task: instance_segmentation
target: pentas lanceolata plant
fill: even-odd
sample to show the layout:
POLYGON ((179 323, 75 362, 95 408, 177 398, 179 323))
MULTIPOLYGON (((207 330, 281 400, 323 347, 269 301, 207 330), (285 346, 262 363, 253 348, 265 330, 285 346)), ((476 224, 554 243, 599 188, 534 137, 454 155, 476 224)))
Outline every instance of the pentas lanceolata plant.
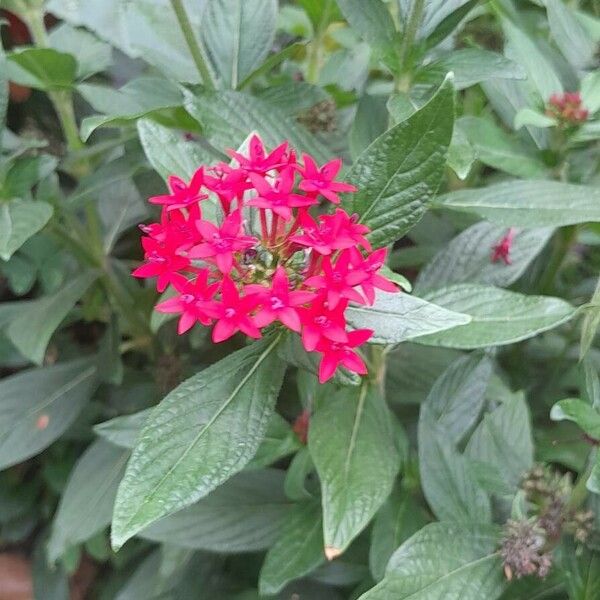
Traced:
POLYGON ((178 331, 181 335, 197 323, 207 326, 213 325, 212 340, 220 343, 239 331, 252 338, 260 338, 263 330, 275 323, 301 335, 305 350, 320 352, 319 381, 324 382, 330 379, 340 365, 358 374, 366 374, 367 368, 357 349, 374 333, 370 329, 349 330, 344 316, 349 303, 373 304, 376 289, 397 292, 397 286, 379 273, 386 260, 386 249, 373 250, 366 236, 370 229, 340 207, 329 213, 317 214, 321 200, 337 206, 340 202, 340 193, 355 192, 354 186, 336 180, 342 164, 338 158, 320 167, 308 153, 299 158, 286 141, 268 153, 258 135, 250 138, 248 155, 231 150, 232 164, 220 163, 214 166, 200 166, 188 183, 175 176, 168 178, 170 193, 150 198, 151 203, 162 207, 160 222, 142 225, 145 263, 132 273, 137 277, 157 277, 157 291, 162 292, 170 285, 174 288, 175 296, 156 305, 159 312, 180 314, 178 331), (203 204, 213 198, 223 213, 217 224, 203 217, 203 204))

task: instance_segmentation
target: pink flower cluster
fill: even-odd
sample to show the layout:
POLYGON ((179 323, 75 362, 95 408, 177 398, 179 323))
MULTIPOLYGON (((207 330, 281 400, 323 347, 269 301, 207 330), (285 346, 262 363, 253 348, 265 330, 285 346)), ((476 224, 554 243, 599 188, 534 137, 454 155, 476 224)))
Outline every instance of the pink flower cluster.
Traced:
POLYGON ((547 115, 556 119, 563 124, 574 125, 578 125, 588 120, 589 112, 583 105, 580 92, 566 92, 562 94, 554 94, 550 97, 546 111, 547 115))
POLYGON ((260 338, 262 329, 276 322, 300 335, 304 349, 321 353, 319 380, 324 382, 331 378, 339 365, 359 374, 366 374, 366 365, 356 349, 370 338, 373 332, 367 329, 348 331, 345 315, 349 302, 373 304, 376 289, 392 292, 399 289, 379 273, 386 259, 386 249, 372 250, 366 236, 370 229, 338 206, 332 213, 315 214, 321 199, 336 205, 340 203, 339 193, 356 191, 354 186, 335 180, 342 163, 338 158, 321 166, 307 153, 299 160, 286 141, 268 153, 259 137, 255 135, 250 139, 248 155, 229 150, 233 163, 199 167, 188 184, 175 175, 168 178, 170 193, 150 198, 151 203, 162 207, 160 222, 142 225, 145 262, 132 273, 136 278, 156 277, 159 293, 172 286, 175 296, 156 305, 159 312, 180 314, 178 330, 181 335, 198 322, 206 326, 213 325, 212 340, 219 343, 240 331, 252 338, 260 338), (203 202, 213 202, 223 213, 217 224, 203 217, 203 202))

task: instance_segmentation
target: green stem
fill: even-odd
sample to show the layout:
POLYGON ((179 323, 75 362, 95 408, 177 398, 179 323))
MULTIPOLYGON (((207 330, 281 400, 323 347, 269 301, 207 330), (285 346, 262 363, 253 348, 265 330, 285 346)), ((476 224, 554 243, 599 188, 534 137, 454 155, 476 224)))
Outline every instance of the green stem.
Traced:
POLYGON ((171 4, 191 54, 192 58, 201 77, 203 83, 205 87, 211 90, 216 89, 215 83, 210 70, 202 48, 193 31, 187 14, 184 6, 182 0, 171 0, 171 4))
POLYGON ((402 42, 400 50, 400 69, 401 73, 405 73, 409 71, 408 64, 409 55, 415 40, 422 19, 424 6, 424 0, 413 0, 411 10, 404 29, 402 42))
POLYGON ((571 494, 569 501, 569 508, 572 510, 576 510, 583 505, 588 495, 587 482, 590 476, 596 461, 596 449, 592 449, 588 455, 586 468, 579 476, 571 494))
POLYGON ((563 263, 577 234, 577 230, 576 226, 569 226, 561 229, 556 233, 553 242, 553 248, 550 260, 540 279, 539 286, 541 293, 546 294, 550 294, 554 291, 555 285, 555 278, 563 263))
POLYGON ((316 86, 319 79, 321 64, 321 51, 327 25, 331 8, 332 0, 327 0, 314 38, 308 47, 308 60, 306 76, 306 81, 316 86))

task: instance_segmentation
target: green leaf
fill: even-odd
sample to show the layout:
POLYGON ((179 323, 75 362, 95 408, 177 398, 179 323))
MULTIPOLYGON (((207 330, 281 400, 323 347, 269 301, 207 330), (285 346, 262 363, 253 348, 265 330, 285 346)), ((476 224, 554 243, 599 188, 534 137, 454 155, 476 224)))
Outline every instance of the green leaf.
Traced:
POLYGON ((285 370, 275 351, 279 338, 261 341, 233 354, 185 381, 168 395, 151 413, 139 437, 117 495, 112 530, 113 545, 118 548, 128 539, 150 524, 199 500, 244 467, 254 455, 266 432, 285 370))
POLYGON ((528 406, 522 394, 516 394, 510 399, 504 402, 497 408, 486 415, 473 433, 466 447, 465 455, 474 461, 485 463, 489 469, 500 473, 503 480, 514 492, 526 471, 533 466, 533 445, 531 424, 528 406))
POLYGON ((343 15, 352 27, 360 36, 364 40, 385 59, 386 64, 392 68, 397 67, 396 53, 394 48, 397 35, 395 26, 387 5, 380 0, 336 0, 343 15))
POLYGON ((76 29, 67 24, 63 23, 51 31, 48 37, 50 45, 56 50, 77 57, 77 70, 76 75, 78 79, 84 79, 94 74, 105 70, 112 64, 112 51, 109 45, 83 29, 76 29))
POLYGON ((154 541, 189 548, 221 553, 255 552, 266 549, 273 544, 290 510, 290 504, 283 492, 284 472, 273 469, 244 471, 236 475, 195 504, 185 509, 164 518, 138 533, 141 537, 154 541))
POLYGON ((222 91, 218 92, 206 92, 196 95, 185 93, 185 109, 202 124, 205 133, 215 147, 221 150, 239 147, 252 131, 258 132, 268 146, 275 147, 287 139, 297 150, 311 153, 320 163, 328 160, 329 152, 317 139, 283 111, 256 97, 234 91, 222 91))
POLYGON ((436 204, 444 208, 478 215, 500 225, 522 227, 556 227, 587 222, 600 222, 600 191, 596 187, 549 181, 525 181, 516 180, 488 186, 484 188, 451 192, 437 199, 436 204))
POLYGON ((202 32, 206 47, 220 79, 225 87, 235 88, 253 71, 261 65, 271 49, 275 34, 277 14, 277 0, 215 0, 208 3, 202 18, 202 32))
POLYGON ((584 107, 589 110, 590 114, 593 114, 600 109, 600 72, 594 71, 588 74, 581 80, 581 96, 584 107))
POLYGON ((46 540, 45 536, 40 536, 37 541, 33 552, 32 571, 33 598, 44 598, 44 600, 64 600, 69 597, 69 581, 68 576, 62 567, 49 566, 45 544, 46 540))
POLYGON ((582 359, 588 352, 592 346, 595 337, 600 326, 600 276, 590 302, 591 306, 588 307, 583 318, 581 328, 580 359, 582 359))
POLYGON ((70 475, 52 525, 52 531, 48 546, 48 559, 53 563, 71 547, 86 541, 109 525, 118 485, 123 475, 129 452, 102 440, 96 440, 78 460, 70 475))
MULTIPOLYGON (((446 438, 450 443, 457 444, 471 428, 477 420, 483 406, 486 392, 492 373, 492 362, 484 355, 476 353, 460 357, 447 368, 434 384, 421 408, 421 417, 426 423, 433 422, 445 433, 446 438)), ((425 445, 428 440, 424 439, 425 445)))
POLYGON ((7 335, 18 350, 26 357, 40 366, 43 362, 47 346, 53 334, 77 302, 99 275, 98 271, 86 271, 71 281, 54 294, 42 297, 28 304, 12 321, 7 329, 7 335))
POLYGON ((563 575, 561 579, 570 600, 590 600, 596 598, 600 593, 600 555, 596 548, 589 548, 585 545, 577 544, 573 541, 565 539, 559 549, 559 559, 563 575))
POLYGON ((9 93, 6 57, 1 42, 0 44, 0 151, 2 151, 2 145, 5 126, 6 115, 9 99, 9 93))
POLYGON ((438 45, 454 31, 466 17, 471 10, 477 5, 480 0, 458 0, 458 2, 449 2, 445 1, 443 4, 438 2, 428 2, 424 5, 426 9, 424 23, 427 34, 427 47, 432 48, 438 45), (451 11, 449 14, 445 12, 449 7, 451 11), (432 22, 431 16, 435 17, 432 22))
POLYGON ((508 19, 502 19, 502 24, 509 46, 507 55, 523 67, 528 75, 528 80, 537 91, 541 100, 545 103, 553 93, 559 93, 563 91, 563 86, 551 62, 535 41, 534 37, 529 35, 521 28, 508 19))
POLYGON ((459 127, 455 127, 453 133, 451 144, 448 151, 448 165, 456 174, 461 180, 465 180, 468 176, 472 166, 476 159, 476 153, 474 148, 463 131, 459 127))
POLYGON ((464 132, 476 151, 477 159, 486 165, 518 177, 538 178, 546 172, 546 168, 542 161, 536 157, 536 148, 525 145, 521 140, 512 137, 489 119, 467 116, 461 118, 457 123, 458 128, 464 132))
POLYGON ((415 77, 416 82, 423 84, 434 84, 440 81, 450 71, 454 73, 454 85, 457 90, 461 90, 490 79, 526 79, 526 72, 519 64, 497 53, 477 48, 464 48, 447 53, 437 60, 417 70, 415 77))
POLYGON ((0 202, 0 258, 7 262, 15 252, 30 238, 44 227, 50 219, 53 213, 53 208, 50 204, 40 201, 14 199, 7 202, 0 202))
POLYGON ((122 448, 131 449, 135 446, 136 440, 145 423, 152 411, 152 407, 129 415, 120 416, 98 424, 94 426, 94 433, 113 444, 122 448))
POLYGON ((384 577, 386 566, 395 550, 405 541, 423 527, 427 522, 422 508, 411 494, 397 487, 379 511, 375 518, 371 534, 371 544, 369 554, 369 562, 371 573, 376 581, 381 581, 384 577))
POLYGON ((7 63, 8 79, 18 84, 42 90, 69 90, 73 85, 76 77, 77 67, 77 62, 73 56, 50 48, 25 48, 15 50, 7 55, 7 63))
POLYGON ((530 108, 523 108, 516 113, 514 120, 514 126, 515 130, 518 130, 525 126, 531 126, 541 128, 545 128, 552 127, 557 125, 557 120, 530 108))
POLYGON ((91 105, 95 110, 105 114, 89 116, 83 119, 80 129, 82 138, 85 142, 98 127, 121 127, 141 118, 165 109, 172 109, 181 106, 182 100, 181 93, 174 83, 168 80, 157 77, 140 77, 129 82, 118 90, 98 84, 84 83, 78 85, 77 90, 91 105))
POLYGON ((361 221, 370 227, 372 231, 368 236, 372 244, 378 248, 398 240, 422 217, 439 186, 443 175, 447 151, 451 140, 453 124, 453 91, 451 81, 446 80, 434 97, 421 109, 380 136, 365 150, 354 164, 347 179, 358 188, 358 192, 344 199, 343 206, 351 213, 359 213, 361 221))
POLYGON ((476 283, 507 287, 517 280, 546 245, 553 232, 552 228, 536 229, 516 229, 510 253, 511 264, 506 264, 502 261, 491 262, 492 249, 506 233, 506 228, 483 221, 472 226, 463 231, 435 256, 420 272, 415 285, 416 292, 420 294, 427 291, 457 283, 476 283))
POLYGON ((251 468, 266 467, 283 458, 299 450, 302 446, 298 438, 287 421, 277 413, 274 413, 269 424, 265 436, 254 457, 249 464, 247 468, 251 468))
POLYGON ((579 72, 588 70, 593 63, 596 50, 596 46, 592 38, 577 18, 575 13, 560 0, 546 0, 545 3, 552 37, 569 63, 579 72))
POLYGON ((346 316, 348 324, 354 329, 369 328, 374 330, 374 334, 370 341, 373 343, 394 344, 429 334, 439 332, 469 323, 470 319, 468 315, 444 309, 437 305, 403 292, 393 293, 379 292, 376 297, 376 301, 373 306, 351 306, 347 309, 346 316))
POLYGON ((469 315, 473 318, 469 323, 438 333, 417 338, 418 343, 466 349, 479 348, 490 346, 504 345, 527 339, 564 323, 575 315, 576 309, 562 299, 542 296, 528 296, 488 286, 473 284, 457 284, 426 294, 425 299, 449 309, 469 315))
POLYGON ((365 527, 388 496, 399 468, 399 454, 396 447, 390 414, 383 399, 373 387, 366 384, 349 392, 345 390, 322 405, 312 418, 309 433, 309 449, 321 481, 324 528, 325 553, 330 560, 345 551, 349 544, 365 527), (330 426, 335 420, 335 427, 330 426))
POLYGON ((259 584, 260 595, 273 595, 279 593, 287 583, 310 573, 325 561, 322 542, 322 518, 320 506, 315 501, 296 505, 290 513, 281 527, 277 539, 267 553, 260 573, 259 584))
POLYGON ((141 119, 136 122, 141 143, 147 158, 154 169, 166 180, 169 175, 176 175, 188 181, 201 164, 209 164, 215 159, 205 149, 195 142, 186 140, 182 134, 161 125, 149 119, 141 119))
POLYGON ((388 116, 385 108, 387 99, 383 96, 373 96, 366 94, 360 98, 350 133, 350 145, 351 153, 354 158, 358 157, 375 139, 386 131, 388 124, 388 116))
POLYGON ((568 420, 574 422, 587 434, 595 439, 600 439, 600 413, 589 404, 579 399, 573 398, 568 398, 555 403, 552 407, 550 414, 551 419, 557 421, 568 420))
POLYGON ((457 525, 445 523, 433 523, 426 526, 403 544, 393 555, 388 566, 384 580, 372 589, 361 596, 359 600, 431 600, 456 598, 462 600, 496 600, 502 593, 506 585, 502 571, 501 559, 496 551, 500 537, 499 530, 495 526, 470 523, 457 525))
POLYGON ((3 195, 9 199, 12 197, 25 199, 30 197, 32 187, 39 183, 53 172, 59 163, 56 157, 46 154, 42 154, 37 156, 28 156, 20 158, 9 168, 3 187, 3 195))
POLYGON ((98 376, 96 363, 89 359, 80 359, 47 367, 28 370, 6 378, 0 384, 0 470, 16 464, 39 453, 65 432, 77 417, 98 385, 98 376))

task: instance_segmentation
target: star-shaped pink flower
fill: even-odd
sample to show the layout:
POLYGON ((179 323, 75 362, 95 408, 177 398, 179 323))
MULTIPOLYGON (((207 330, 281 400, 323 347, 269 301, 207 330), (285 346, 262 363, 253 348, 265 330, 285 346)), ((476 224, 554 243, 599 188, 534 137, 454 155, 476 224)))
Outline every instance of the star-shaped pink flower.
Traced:
POLYGON ((317 164, 310 155, 304 153, 303 157, 304 167, 301 172, 303 178, 299 185, 300 190, 313 194, 320 194, 328 200, 336 204, 340 203, 339 193, 350 192, 356 191, 355 186, 344 182, 336 182, 335 178, 340 170, 342 165, 341 159, 335 159, 327 163, 319 168, 317 164))

